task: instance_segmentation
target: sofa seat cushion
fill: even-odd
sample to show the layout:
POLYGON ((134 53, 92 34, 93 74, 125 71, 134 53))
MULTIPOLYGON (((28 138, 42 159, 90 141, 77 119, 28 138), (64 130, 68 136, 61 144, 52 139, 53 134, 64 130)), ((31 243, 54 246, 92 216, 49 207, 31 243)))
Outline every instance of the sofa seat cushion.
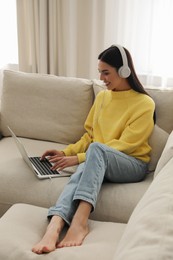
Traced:
MULTIPOLYGON (((96 259, 103 260, 111 260, 115 251, 119 241, 124 231, 126 224, 121 224, 105 222, 101 222, 89 220, 89 226, 90 232, 86 238, 81 246, 58 249, 48 254, 38 255, 32 252, 31 249, 42 237, 46 229, 48 223, 46 217, 47 209, 39 207, 23 204, 16 204, 6 212, 6 213, 0 220, 0 243, 1 247, 0 254, 0 259, 19 260, 19 259, 26 260, 42 259, 46 260, 50 259, 52 260, 56 259, 63 260, 71 259, 80 260, 96 259)), ((66 231, 65 229, 63 236, 66 231)))
MULTIPOLYGON (((55 204, 57 199, 68 181, 69 177, 65 177, 42 180, 37 179, 37 178, 23 160, 16 146, 12 137, 5 137, 0 142, 0 152, 1 156, 0 165, 0 213, 1 215, 12 205, 16 203, 26 203, 47 208, 55 204)), ((98 202, 96 206, 96 210, 92 213, 91 218, 97 220, 106 221, 121 222, 126 223, 128 220, 134 208, 147 189, 151 182, 153 175, 149 174, 145 181, 138 183, 122 184, 104 183, 98 198, 98 202)), ((63 149, 66 145, 50 142, 21 138, 21 140, 25 147, 29 155, 36 156, 42 155, 45 150, 52 149, 63 149)))
POLYGON ((92 106, 94 97, 92 81, 85 79, 66 77, 62 77, 51 75, 47 75, 31 73, 18 72, 5 70, 4 72, 1 111, 1 131, 4 136, 10 136, 6 125, 9 125, 14 132, 19 136, 42 140, 54 141, 57 142, 67 144, 75 142, 84 134, 84 123, 91 107, 92 106))
MULTIPOLYGON (((64 186, 68 182, 68 177, 64 177, 52 179, 39 180, 25 163, 20 154, 12 137, 3 138, 0 142, 0 152, 1 156, 0 165, 0 179, 1 177, 0 186, 0 213, 1 215, 12 205, 17 202, 23 202, 32 204, 40 206, 49 207, 56 202, 56 198, 57 199, 64 186)), ((24 144, 25 148, 29 155, 36 156, 41 156, 45 150, 50 149, 61 149, 65 147, 65 145, 56 144, 56 143, 21 138, 22 143, 24 144)))

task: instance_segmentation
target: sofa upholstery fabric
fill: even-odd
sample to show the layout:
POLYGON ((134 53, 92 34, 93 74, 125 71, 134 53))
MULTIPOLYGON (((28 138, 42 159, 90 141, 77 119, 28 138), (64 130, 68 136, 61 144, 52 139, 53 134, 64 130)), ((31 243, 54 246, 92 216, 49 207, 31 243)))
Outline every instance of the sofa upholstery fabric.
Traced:
POLYGON ((92 81, 83 79, 59 77, 51 75, 50 76, 31 73, 19 73, 11 71, 4 71, 1 111, 1 124, 2 134, 5 136, 10 136, 6 125, 10 125, 11 128, 18 136, 51 141, 67 144, 75 142, 79 139, 84 132, 83 126, 93 101, 93 96, 92 81))
POLYGON ((173 199, 173 176, 172 172, 173 166, 173 157, 166 165, 158 174, 145 194, 133 212, 122 238, 120 242, 117 250, 113 259, 116 260, 126 260, 124 259, 132 260, 136 259, 141 260, 171 260, 173 256, 173 199))
MULTIPOLYGON (((100 260, 110 260, 112 259, 117 246, 126 225, 124 224, 117 224, 109 222, 89 221, 90 232, 84 242, 82 246, 58 249, 48 254, 38 255, 32 252, 31 250, 34 244, 38 242, 41 238, 48 224, 46 219, 47 209, 24 204, 16 204, 3 216, 0 222, 0 244, 1 248, 0 253, 0 259, 5 260, 9 259, 12 260, 32 260, 36 259, 53 260, 61 259, 62 260, 68 260, 72 259, 79 260, 94 260, 98 258, 100 260)), ((61 238, 62 238, 66 231, 64 229, 64 233, 61 238)))

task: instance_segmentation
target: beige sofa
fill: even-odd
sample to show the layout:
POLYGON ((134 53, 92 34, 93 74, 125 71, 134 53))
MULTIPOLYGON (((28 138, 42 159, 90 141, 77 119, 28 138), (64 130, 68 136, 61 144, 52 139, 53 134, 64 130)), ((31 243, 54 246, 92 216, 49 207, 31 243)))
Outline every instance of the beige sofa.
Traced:
POLYGON ((173 170, 172 147, 173 139, 172 135, 173 123, 173 90, 147 89, 150 94, 156 102, 157 122, 149 142, 152 146, 151 161, 149 167, 150 172, 142 183, 118 184, 104 183, 102 187, 95 212, 91 214, 89 223, 91 231, 81 247, 58 249, 50 254, 41 256, 33 254, 30 249, 42 236, 47 224, 46 216, 47 208, 55 203, 69 177, 63 177, 43 180, 39 180, 31 171, 21 157, 7 128, 8 124, 20 138, 29 154, 39 156, 47 149, 62 149, 68 144, 76 141, 84 132, 83 125, 87 115, 93 103, 95 96, 103 87, 99 81, 74 78, 59 77, 50 75, 42 75, 17 72, 6 70, 3 77, 3 88, 1 100, 0 131, 2 138, 0 142, 0 216, 0 259, 20 259, 24 260, 31 259, 97 259, 121 259, 126 260, 173 259, 173 253, 173 211, 173 204, 171 196, 173 192, 172 184, 173 178, 173 170))

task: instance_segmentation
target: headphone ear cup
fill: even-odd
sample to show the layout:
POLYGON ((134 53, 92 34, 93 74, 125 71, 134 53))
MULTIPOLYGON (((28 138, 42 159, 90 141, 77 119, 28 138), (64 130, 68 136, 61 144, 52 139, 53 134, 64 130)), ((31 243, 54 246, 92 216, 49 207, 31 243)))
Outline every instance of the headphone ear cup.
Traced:
POLYGON ((131 72, 130 68, 127 66, 123 65, 123 66, 119 68, 118 73, 121 78, 128 78, 130 76, 131 72))

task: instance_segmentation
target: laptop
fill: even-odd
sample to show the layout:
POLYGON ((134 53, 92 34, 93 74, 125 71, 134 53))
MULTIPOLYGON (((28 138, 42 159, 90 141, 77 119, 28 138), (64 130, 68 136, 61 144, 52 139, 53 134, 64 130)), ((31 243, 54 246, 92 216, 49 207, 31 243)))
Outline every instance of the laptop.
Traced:
POLYGON ((10 132, 23 159, 35 175, 40 179, 52 178, 59 177, 71 176, 72 172, 63 170, 64 171, 51 170, 52 165, 49 161, 49 160, 45 158, 45 159, 41 161, 40 158, 41 157, 29 157, 24 147, 24 146, 20 140, 14 133, 8 125, 8 128, 10 132))

